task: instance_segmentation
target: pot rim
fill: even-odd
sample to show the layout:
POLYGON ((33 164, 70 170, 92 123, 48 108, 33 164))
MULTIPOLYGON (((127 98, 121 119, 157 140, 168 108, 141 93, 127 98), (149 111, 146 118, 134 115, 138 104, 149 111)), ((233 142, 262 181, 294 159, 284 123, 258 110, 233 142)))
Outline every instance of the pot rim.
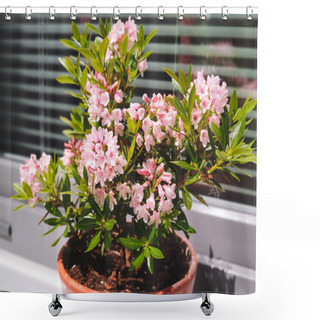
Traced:
MULTIPOLYGON (((189 281, 193 281, 195 277, 196 273, 197 265, 197 256, 194 248, 191 243, 187 238, 183 236, 176 232, 177 237, 183 242, 184 242, 187 248, 189 249, 191 257, 189 269, 188 271, 182 279, 174 283, 170 286, 159 291, 150 294, 175 294, 180 288, 185 286, 189 281)), ((63 283, 67 285, 73 292, 82 293, 110 293, 110 291, 102 291, 104 292, 94 290, 87 287, 79 283, 70 276, 65 269, 63 262, 63 251, 67 248, 68 240, 61 248, 58 255, 57 260, 57 267, 59 275, 63 283)))

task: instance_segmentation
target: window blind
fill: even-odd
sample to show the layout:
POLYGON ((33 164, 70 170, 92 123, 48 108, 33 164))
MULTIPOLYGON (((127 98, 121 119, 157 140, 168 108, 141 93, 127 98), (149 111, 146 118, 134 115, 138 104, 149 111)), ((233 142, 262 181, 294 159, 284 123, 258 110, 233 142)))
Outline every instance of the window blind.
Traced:
MULTIPOLYGON (((30 153, 42 154, 41 152, 62 154, 64 142, 68 139, 61 133, 67 126, 59 119, 60 115, 68 117, 73 106, 77 106, 78 100, 65 93, 67 91, 77 92, 74 86, 61 85, 56 82, 55 78, 66 73, 57 59, 75 52, 63 46, 59 39, 71 37, 71 24, 68 15, 58 23, 48 20, 47 15, 35 17, 27 22, 22 15, 14 17, 14 21, 6 22, 6 32, 0 36, 0 75, 0 115, 1 119, 0 136, 0 151, 2 157, 28 157, 30 153)), ((175 17, 166 17, 166 23, 161 26, 152 42, 148 45, 147 50, 152 50, 153 54, 148 59, 148 68, 143 78, 138 79, 133 83, 136 87, 134 101, 141 102, 142 95, 146 93, 150 96, 154 93, 176 93, 169 78, 162 69, 163 65, 175 71, 182 69, 187 73, 192 62, 194 75, 201 70, 206 74, 219 75, 222 81, 226 81, 230 96, 235 88, 241 105, 249 95, 256 99, 257 81, 257 51, 256 47, 257 37, 257 25, 254 19, 249 23, 241 16, 233 15, 226 21, 222 21, 219 15, 209 15, 204 22, 194 24, 200 18, 196 15, 186 17, 181 22, 175 17)), ((256 166, 251 164, 243 167, 254 178, 249 178, 241 172, 237 172, 241 181, 226 181, 222 175, 218 179, 227 192, 219 194, 207 186, 199 184, 195 186, 200 193, 255 206, 256 166)), ((146 35, 157 27, 158 22, 155 17, 142 17, 146 35)), ((245 137, 252 139, 256 139, 256 109, 249 114, 253 119, 245 137)), ((84 29, 86 21, 92 23, 88 17, 78 17, 78 25, 80 19, 80 30, 84 29)))

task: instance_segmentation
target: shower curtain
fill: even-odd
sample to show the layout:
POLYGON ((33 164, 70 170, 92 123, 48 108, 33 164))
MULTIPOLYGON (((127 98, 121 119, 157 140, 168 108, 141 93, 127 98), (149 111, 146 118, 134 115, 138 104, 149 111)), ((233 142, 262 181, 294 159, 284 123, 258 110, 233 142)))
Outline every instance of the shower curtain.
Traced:
POLYGON ((110 15, 100 15, 95 21, 80 13, 72 22, 67 14, 50 21, 47 14, 37 14, 27 21, 23 15, 14 15, 11 21, 0 20, 0 177, 0 291, 73 293, 82 292, 121 292, 169 294, 202 292, 232 294, 246 294, 255 292, 256 135, 257 111, 257 15, 248 21, 243 14, 231 15, 224 21, 219 14, 207 14, 204 19, 199 19, 199 14, 187 14, 182 19, 167 15, 162 21, 151 15, 143 15, 141 20, 122 14, 117 21, 110 15))

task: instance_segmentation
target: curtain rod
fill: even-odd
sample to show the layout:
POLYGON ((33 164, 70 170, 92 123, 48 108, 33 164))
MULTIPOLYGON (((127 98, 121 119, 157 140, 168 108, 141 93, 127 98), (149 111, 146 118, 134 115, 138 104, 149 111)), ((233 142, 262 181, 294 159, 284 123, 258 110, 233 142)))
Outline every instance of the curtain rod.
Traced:
POLYGON ((163 20, 166 15, 176 15, 181 21, 185 15, 199 14, 201 20, 205 20, 207 14, 221 14, 223 20, 227 20, 228 15, 237 14, 242 14, 249 20, 251 20, 253 15, 258 13, 258 7, 249 6, 245 7, 229 7, 225 6, 215 7, 208 7, 204 6, 194 7, 185 7, 181 6, 177 7, 169 7, 165 6, 151 7, 138 6, 134 7, 124 7, 118 6, 110 7, 90 6, 92 7, 74 6, 68 7, 54 6, 46 7, 28 6, 24 7, 20 6, 2 6, 0 9, 0 13, 4 13, 6 20, 11 20, 11 15, 20 14, 24 14, 27 20, 30 20, 32 15, 48 13, 49 19, 54 20, 54 15, 65 14, 70 14, 70 17, 73 21, 78 14, 82 15, 86 14, 95 20, 96 16, 104 14, 111 14, 117 20, 123 14, 130 14, 135 16, 139 21, 142 15, 153 14, 157 16, 159 20, 163 20))

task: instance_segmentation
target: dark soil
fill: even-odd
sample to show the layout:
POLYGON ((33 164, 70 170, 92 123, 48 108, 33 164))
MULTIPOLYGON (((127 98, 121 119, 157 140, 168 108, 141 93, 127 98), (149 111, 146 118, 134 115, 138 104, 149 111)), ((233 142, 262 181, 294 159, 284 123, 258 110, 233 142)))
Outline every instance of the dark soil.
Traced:
MULTIPOLYGON (((124 252, 119 244, 113 243, 109 249, 101 257, 101 249, 100 245, 88 253, 84 253, 82 249, 76 247, 65 250, 64 259, 64 266, 68 274, 75 280, 81 284, 91 289, 102 292, 127 292, 150 293, 159 291, 168 287, 174 283, 182 279, 189 269, 191 256, 186 246, 179 238, 175 239, 173 238, 162 239, 161 246, 165 258, 160 260, 154 259, 154 273, 150 274, 145 260, 145 261, 137 270, 129 272, 130 262, 125 260, 124 256, 124 252)), ((130 255, 131 251, 127 249, 127 254, 130 255)), ((131 261, 133 257, 128 258, 131 261)))

